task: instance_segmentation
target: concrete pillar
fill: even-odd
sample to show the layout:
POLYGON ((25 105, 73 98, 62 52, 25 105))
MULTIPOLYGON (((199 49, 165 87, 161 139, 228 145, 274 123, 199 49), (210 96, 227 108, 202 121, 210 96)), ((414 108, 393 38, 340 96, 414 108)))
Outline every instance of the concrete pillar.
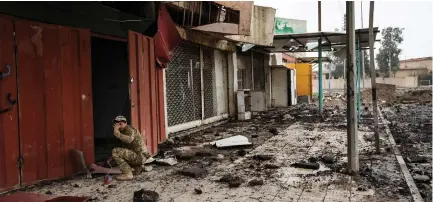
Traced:
POLYGON ((270 59, 270 55, 268 55, 264 60, 264 67, 265 79, 265 83, 266 107, 269 108, 271 107, 272 91, 271 73, 271 66, 269 65, 270 59))
POLYGON ((236 52, 229 52, 228 55, 228 81, 229 79, 228 85, 229 91, 228 89, 229 95, 229 113, 230 117, 237 117, 237 108, 236 97, 236 93, 238 89, 237 72, 237 56, 236 52))

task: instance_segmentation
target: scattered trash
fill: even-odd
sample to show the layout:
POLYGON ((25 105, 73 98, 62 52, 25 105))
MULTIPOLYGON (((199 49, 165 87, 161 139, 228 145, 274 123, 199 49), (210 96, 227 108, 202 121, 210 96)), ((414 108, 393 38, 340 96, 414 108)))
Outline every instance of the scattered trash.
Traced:
POLYGON ((156 192, 148 190, 142 189, 141 190, 134 192, 133 198, 133 202, 154 202, 158 201, 159 197, 159 194, 156 192))
POLYGON ((274 157, 271 155, 267 155, 259 154, 261 155, 256 155, 255 154, 254 159, 263 161, 270 160, 274 157))
POLYGON ((326 164, 332 164, 336 161, 335 160, 334 156, 330 155, 326 155, 322 157, 323 162, 326 164))
POLYGON ((416 174, 418 175, 413 176, 414 181, 416 182, 425 183, 429 183, 430 181, 430 177, 426 175, 420 175, 416 174))
POLYGON ((215 145, 218 148, 223 148, 237 146, 243 146, 252 145, 252 143, 250 143, 247 137, 240 135, 236 135, 238 136, 234 136, 216 141, 215 142, 211 142, 211 145, 215 145))
POLYGON ((202 177, 207 173, 206 169, 197 167, 189 167, 191 168, 187 168, 179 171, 179 173, 185 176, 187 176, 195 178, 202 177))
POLYGON ((265 164, 265 168, 270 169, 276 169, 280 168, 280 166, 275 164, 265 164))
POLYGON ((107 174, 104 178, 104 183, 105 185, 109 185, 112 181, 112 179, 111 175, 107 174))
POLYGON ((196 155, 196 151, 192 150, 194 149, 188 148, 176 148, 174 151, 175 156, 180 159, 185 160, 191 159, 192 158, 196 155))
POLYGON ((214 152, 210 150, 206 149, 202 149, 204 150, 200 150, 196 152, 196 156, 213 156, 214 154, 214 152))
POLYGON ((291 166, 299 168, 309 169, 313 169, 316 170, 320 168, 320 164, 318 163, 310 163, 302 162, 298 162, 291 165, 291 166))
POLYGON ((75 166, 80 168, 80 171, 85 172, 88 179, 92 178, 92 176, 85 163, 83 152, 75 149, 71 149, 70 151, 75 158, 75 160, 78 166, 75 166))
POLYGON ((156 160, 152 157, 151 157, 147 159, 144 164, 149 164, 154 162, 156 160))
POLYGON ((159 159, 154 160, 156 161, 155 162, 161 165, 165 165, 172 166, 177 164, 178 163, 176 159, 172 157, 169 158, 159 159))
POLYGON ((201 189, 197 188, 194 189, 194 190, 196 194, 202 194, 203 193, 201 189))
POLYGON ((153 167, 151 166, 145 166, 144 169, 145 172, 149 172, 153 170, 153 167))
POLYGON ((239 177, 234 177, 229 183, 229 187, 232 188, 238 187, 245 182, 244 181, 244 180, 239 177))
POLYGON ((268 131, 274 135, 278 135, 278 129, 276 128, 272 128, 268 131))
POLYGON ((252 180, 247 183, 251 186, 255 186, 262 185, 264 184, 263 179, 257 178, 256 178, 252 180))
POLYGON ((238 155, 243 157, 244 156, 245 156, 247 152, 243 149, 239 150, 237 152, 238 155))
POLYGON ((318 160, 314 157, 310 157, 309 160, 309 162, 314 163, 318 162, 316 161, 318 160))
POLYGON ((90 169, 91 167, 91 173, 96 174, 107 174, 109 173, 114 175, 116 174, 120 174, 122 173, 119 168, 115 167, 111 168, 112 169, 96 165, 97 164, 91 164, 90 169))
POLYGON ((223 160, 224 159, 224 155, 222 154, 218 154, 217 157, 218 160, 223 160))

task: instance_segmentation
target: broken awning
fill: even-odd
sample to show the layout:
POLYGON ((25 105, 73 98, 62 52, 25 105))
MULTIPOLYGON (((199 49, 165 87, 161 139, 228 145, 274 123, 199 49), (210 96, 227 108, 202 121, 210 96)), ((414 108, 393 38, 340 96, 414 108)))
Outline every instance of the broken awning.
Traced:
POLYGON ((155 43, 155 53, 156 61, 160 67, 165 68, 169 62, 171 57, 170 56, 171 51, 181 42, 182 38, 178 32, 175 24, 172 20, 166 8, 165 4, 163 4, 159 12, 157 23, 158 27, 158 31, 154 37, 155 43))

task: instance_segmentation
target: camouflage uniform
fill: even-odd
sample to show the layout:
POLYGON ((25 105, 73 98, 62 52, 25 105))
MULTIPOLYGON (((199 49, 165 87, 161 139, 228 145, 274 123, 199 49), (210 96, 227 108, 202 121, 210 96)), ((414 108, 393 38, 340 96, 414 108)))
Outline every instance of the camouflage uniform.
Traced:
POLYGON ((150 157, 143 145, 142 137, 139 131, 133 127, 128 125, 124 128, 114 132, 116 137, 118 137, 123 143, 123 148, 113 148, 112 155, 113 159, 120 168, 123 173, 129 173, 135 170, 130 167, 132 166, 137 168, 142 166, 146 160, 146 159, 150 157))

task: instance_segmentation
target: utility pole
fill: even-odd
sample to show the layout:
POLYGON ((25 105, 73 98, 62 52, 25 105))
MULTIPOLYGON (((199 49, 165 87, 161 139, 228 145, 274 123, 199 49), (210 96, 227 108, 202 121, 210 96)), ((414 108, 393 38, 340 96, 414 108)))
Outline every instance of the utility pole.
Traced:
MULTIPOLYGON (((360 58, 361 62, 361 66, 362 70, 361 71, 362 75, 361 79, 362 77, 362 87, 364 90, 365 86, 365 65, 364 60, 365 50, 361 50, 361 56, 360 58)), ((363 28, 363 3, 361 0, 361 28, 363 28)))
MULTIPOLYGON (((323 111, 323 96, 322 75, 322 45, 321 47, 322 41, 322 37, 320 36, 318 40, 318 50, 319 74, 319 114, 321 115, 323 111)), ((318 1, 318 31, 321 32, 321 1, 318 1)))
POLYGON ((358 143, 358 127, 357 114, 356 103, 357 101, 355 97, 356 87, 356 77, 355 36, 355 30, 354 7, 354 1, 346 1, 346 15, 347 21, 346 26, 346 41, 347 46, 346 58, 347 56, 346 63, 347 69, 346 74, 347 84, 347 126, 348 154, 348 171, 351 173, 357 173, 359 170, 358 143))
POLYGON ((380 153, 380 141, 378 129, 378 113, 376 83, 376 76, 375 67, 374 56, 375 58, 374 51, 374 44, 375 42, 373 30, 374 5, 374 1, 370 1, 369 18, 369 42, 370 64, 371 85, 372 93, 373 111, 374 123, 374 127, 375 143, 376 153, 380 153))

